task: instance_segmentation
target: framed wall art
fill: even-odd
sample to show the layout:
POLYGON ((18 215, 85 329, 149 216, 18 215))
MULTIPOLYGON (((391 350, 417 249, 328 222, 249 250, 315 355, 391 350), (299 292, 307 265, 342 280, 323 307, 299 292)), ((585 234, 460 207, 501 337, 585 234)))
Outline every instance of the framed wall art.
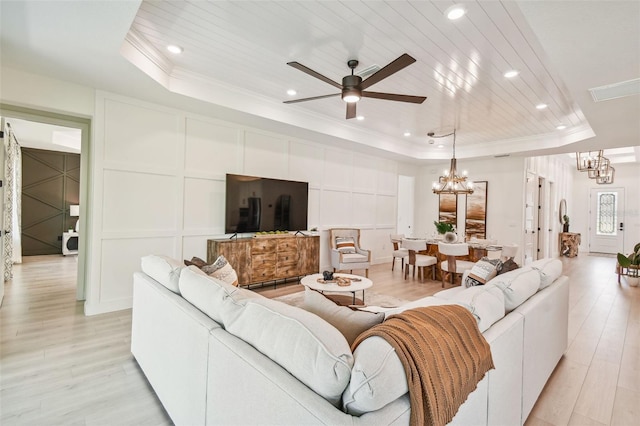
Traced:
POLYGON ((466 196, 465 236, 467 240, 473 237, 480 239, 486 239, 486 223, 487 197, 488 181, 478 181, 473 183, 474 193, 466 196))
POLYGON ((457 228, 457 194, 439 194, 439 222, 449 223, 457 228))

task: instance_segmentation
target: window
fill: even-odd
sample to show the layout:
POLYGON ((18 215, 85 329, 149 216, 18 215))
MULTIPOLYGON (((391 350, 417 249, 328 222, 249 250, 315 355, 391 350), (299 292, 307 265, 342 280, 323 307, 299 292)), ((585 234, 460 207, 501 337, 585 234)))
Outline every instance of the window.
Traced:
POLYGON ((615 236, 616 234, 617 212, 617 194, 614 192, 598 192, 597 197, 597 226, 596 235, 615 236))

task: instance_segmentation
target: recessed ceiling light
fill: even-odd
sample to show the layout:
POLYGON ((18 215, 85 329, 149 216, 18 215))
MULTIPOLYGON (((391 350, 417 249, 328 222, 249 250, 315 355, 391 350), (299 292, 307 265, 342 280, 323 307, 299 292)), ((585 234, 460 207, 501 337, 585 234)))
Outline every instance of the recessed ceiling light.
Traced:
POLYGON ((446 17, 450 20, 456 20, 460 18, 466 14, 466 11, 464 7, 460 5, 454 5, 450 7, 445 11, 445 13, 446 17))
POLYGON ((504 77, 509 78, 513 78, 519 75, 519 71, 515 70, 510 70, 504 73, 504 77))
POLYGON ((411 136, 411 133, 407 131, 402 134, 406 137, 411 136))
POLYGON ((167 48, 168 51, 174 54, 180 54, 183 52, 183 48, 179 46, 175 45, 168 45, 167 48))
POLYGON ((360 121, 364 120, 365 118, 366 117, 359 115, 361 116, 357 116, 356 119, 360 121))
POLYGON ((442 144, 437 145, 438 148, 442 148, 445 146, 442 144))
POLYGON ((562 130, 566 129, 567 126, 565 125, 561 124, 557 126, 556 129, 558 130, 562 130))
POLYGON ((297 94, 296 90, 292 89, 288 89, 286 93, 288 94, 286 95, 293 96, 297 94))
POLYGON ((536 109, 541 110, 546 109, 548 105, 544 103, 539 103, 541 104, 536 105, 536 109))

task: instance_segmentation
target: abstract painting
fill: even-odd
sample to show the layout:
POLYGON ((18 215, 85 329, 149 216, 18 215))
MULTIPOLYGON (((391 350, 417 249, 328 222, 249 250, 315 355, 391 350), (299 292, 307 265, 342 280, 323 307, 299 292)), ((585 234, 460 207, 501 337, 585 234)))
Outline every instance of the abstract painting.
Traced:
POLYGON ((439 194, 439 222, 449 223, 457 228, 457 195, 453 194, 439 194))
POLYGON ((479 239, 486 239, 486 218, 488 181, 479 181, 474 183, 474 193, 466 196, 466 207, 465 230, 466 239, 468 240, 472 237, 475 237, 479 239))

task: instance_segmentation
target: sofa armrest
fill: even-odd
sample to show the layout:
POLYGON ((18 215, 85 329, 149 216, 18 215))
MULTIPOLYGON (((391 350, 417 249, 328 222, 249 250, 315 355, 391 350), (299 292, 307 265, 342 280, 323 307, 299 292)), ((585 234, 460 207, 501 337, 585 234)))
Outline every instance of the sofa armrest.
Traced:
POLYGON ((134 282, 131 345, 131 351, 174 423, 179 424, 203 424, 205 419, 206 399, 206 377, 208 357, 208 339, 209 331, 220 327, 217 323, 190 304, 179 295, 175 294, 145 274, 139 272, 134 274, 134 282))
POLYGON ((336 249, 331 249, 331 263, 333 267, 337 267, 342 261, 342 255, 340 251, 336 249))
POLYGON ((367 261, 371 262, 371 251, 369 250, 362 249, 358 247, 356 250, 357 253, 362 255, 367 256, 367 261))

